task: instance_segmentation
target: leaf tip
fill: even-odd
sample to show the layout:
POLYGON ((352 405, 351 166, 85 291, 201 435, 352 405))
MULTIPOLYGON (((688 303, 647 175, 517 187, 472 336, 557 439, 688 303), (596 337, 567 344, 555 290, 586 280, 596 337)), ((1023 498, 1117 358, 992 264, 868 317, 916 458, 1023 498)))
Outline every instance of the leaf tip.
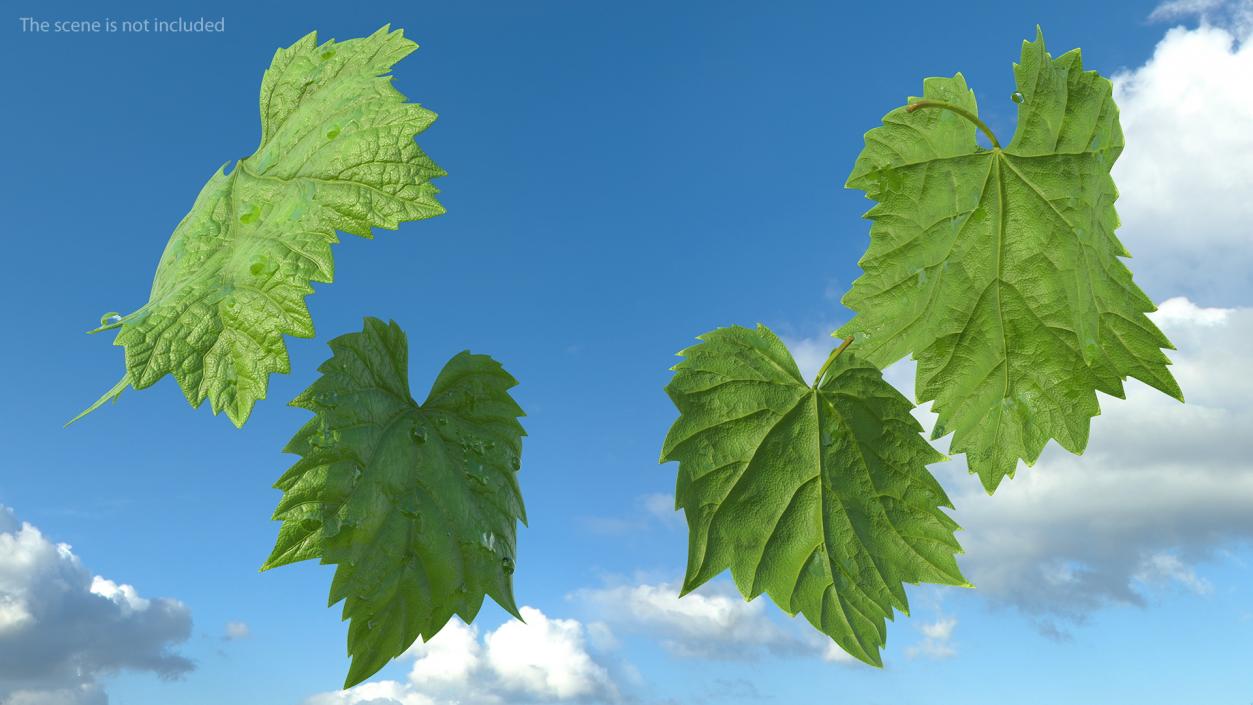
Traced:
POLYGON ((67 428, 76 422, 94 411, 109 401, 115 402, 130 384, 130 377, 128 371, 110 390, 105 393, 88 407, 64 424, 63 428, 67 428))

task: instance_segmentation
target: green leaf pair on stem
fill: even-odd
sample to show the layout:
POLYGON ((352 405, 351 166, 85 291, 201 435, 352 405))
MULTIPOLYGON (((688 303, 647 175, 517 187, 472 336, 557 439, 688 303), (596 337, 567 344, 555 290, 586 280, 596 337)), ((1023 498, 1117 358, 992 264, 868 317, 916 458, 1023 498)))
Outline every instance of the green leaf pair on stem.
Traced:
MULTIPOLYGON (((130 388, 143 389, 172 373, 193 408, 208 399, 214 415, 223 410, 236 426, 244 425, 256 401, 265 397, 270 373, 290 371, 283 336, 312 337, 315 330, 304 301, 314 282, 331 283, 334 269, 330 248, 340 231, 370 238, 374 229, 443 214, 431 180, 446 174, 419 149, 413 138, 433 122, 435 114, 406 100, 391 84, 390 67, 418 46, 386 26, 370 37, 318 44, 315 32, 276 54, 261 83, 261 146, 227 173, 224 167, 213 175, 171 237, 160 260, 148 303, 130 315, 106 314, 96 332, 119 329, 114 343, 125 348, 126 371, 120 382, 74 421, 130 388)), ((409 393, 406 338, 398 326, 367 317, 364 330, 331 340, 334 356, 319 368, 323 375, 291 404, 316 413, 285 449, 302 457, 275 484, 284 494, 273 517, 283 523, 265 569, 314 558, 337 567, 330 591, 330 605, 343 600, 351 662, 345 688, 365 680, 420 638, 431 639, 454 614, 471 622, 488 595, 514 616, 519 616, 512 589, 517 521, 526 519, 516 475, 521 459, 521 410, 506 391, 517 382, 489 357, 461 352, 445 365, 425 402, 418 406, 409 393)))
POLYGON ((902 582, 968 585, 954 562, 956 524, 938 509, 952 505, 924 466, 943 459, 923 442, 907 401, 886 384, 878 371, 908 355, 917 361, 916 396, 939 416, 931 439, 953 434, 950 453, 962 453, 989 493, 1023 461, 1033 464, 1050 438, 1075 454, 1086 447, 1091 417, 1099 413, 1096 391, 1124 398, 1122 381, 1131 376, 1183 401, 1162 349, 1174 348, 1145 314, 1155 309, 1120 258, 1130 256, 1116 237, 1115 187, 1109 172, 1124 146, 1111 84, 1093 71, 1083 72, 1078 49, 1053 59, 1038 32, 1014 68, 1019 119, 1014 139, 1004 148, 981 118, 962 75, 924 80, 924 95, 885 115, 882 126, 869 131, 846 187, 861 189, 873 200, 869 248, 859 263, 863 271, 842 302, 857 315, 833 335, 846 338, 812 388, 806 385, 782 343, 764 327, 721 329, 701 337, 703 343, 685 351, 667 390, 680 413, 663 446, 662 461, 679 461, 676 506, 685 510, 690 533, 686 593, 728 567, 740 592, 749 600, 765 592, 789 614, 799 612, 851 654, 878 666, 892 608, 908 613, 902 582), (993 148, 977 145, 976 130, 983 130, 993 148))

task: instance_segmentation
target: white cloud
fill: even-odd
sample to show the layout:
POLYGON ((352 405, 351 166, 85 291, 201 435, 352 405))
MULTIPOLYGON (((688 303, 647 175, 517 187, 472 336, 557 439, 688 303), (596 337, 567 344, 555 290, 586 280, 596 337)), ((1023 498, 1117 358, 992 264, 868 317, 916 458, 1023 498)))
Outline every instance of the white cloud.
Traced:
POLYGON ((101 676, 123 669, 149 671, 165 678, 174 678, 194 668, 189 660, 170 651, 172 645, 185 641, 192 631, 189 611, 180 601, 164 598, 149 599, 141 597, 134 587, 91 574, 67 544, 50 542, 35 526, 18 520, 12 510, 0 505, 0 702, 10 705, 101 705, 108 700, 96 680, 101 676))
POLYGON ((225 625, 223 638, 229 641, 244 639, 250 636, 250 628, 246 623, 239 621, 230 621, 225 625))
POLYGON ((524 607, 521 614, 526 622, 509 621, 486 637, 486 660, 506 689, 552 700, 584 699, 596 696, 616 695, 616 691, 609 679, 607 670, 594 662, 585 649, 582 625, 578 621, 566 619, 549 619, 538 610, 524 607))
POLYGON ((667 528, 675 528, 684 526, 683 513, 675 509, 675 499, 673 494, 665 493, 652 493, 645 495, 641 498, 641 503, 646 514, 654 518, 667 528))
POLYGON ((418 642, 401 657, 415 659, 406 683, 390 680, 366 683, 344 691, 318 694, 308 699, 304 705, 498 705, 537 702, 618 702, 622 697, 607 668, 594 659, 587 649, 587 630, 577 620, 549 618, 538 609, 523 606, 520 611, 526 623, 509 621, 479 640, 478 628, 453 619, 428 643, 418 642))
POLYGON ((612 626, 627 632, 648 634, 672 654, 683 657, 737 660, 759 658, 765 653, 792 655, 817 654, 824 646, 784 629, 770 620, 765 611, 766 597, 747 602, 732 589, 719 583, 708 584, 697 591, 680 598, 678 587, 671 584, 620 585, 576 591, 568 597, 612 626))
POLYGON ((436 701, 420 693, 415 692, 409 685, 392 680, 363 683, 348 690, 317 694, 307 699, 303 705, 435 705, 436 701))
MULTIPOLYGON (((1183 295, 1206 304, 1253 304, 1248 274, 1253 268, 1253 146, 1253 92, 1247 89, 1253 74, 1253 41, 1249 41, 1253 24, 1225 23, 1227 28, 1206 23, 1195 29, 1176 28, 1169 30, 1145 65, 1112 77, 1127 146, 1112 170, 1120 195, 1116 205, 1122 224, 1117 234, 1136 258, 1129 262, 1138 283, 1154 298, 1183 295)), ((1232 16, 1252 17, 1253 4, 1177 2, 1160 5, 1154 16, 1164 19, 1198 13, 1207 18, 1220 10, 1232 16)))
POLYGON ((1169 0, 1158 5, 1147 18, 1151 21, 1164 22, 1188 18, 1198 18, 1202 24, 1230 28, 1238 38, 1248 36, 1253 27, 1253 0, 1169 0))
MULTIPOLYGON (((932 466, 957 507, 954 517, 964 528, 961 565, 981 596, 1043 618, 1060 617, 1078 621, 1109 603, 1146 604, 1142 588, 1169 580, 1203 596, 1210 588, 1194 567, 1219 556, 1225 547, 1253 537, 1253 433, 1253 380, 1253 309, 1201 309, 1185 299, 1165 301, 1153 317, 1177 346, 1172 369, 1188 400, 1183 405, 1133 380, 1127 383, 1127 401, 1101 396, 1102 414, 1092 421, 1091 440, 1084 456, 1073 456, 1051 443, 1034 468, 1022 467, 989 498, 960 459, 932 466)), ((913 363, 902 363, 893 371, 906 394, 912 394, 913 363)), ((932 413, 917 411, 927 429, 935 423, 932 413)))
POLYGON ((841 663, 851 665, 863 663, 840 647, 833 640, 829 640, 825 643, 822 655, 823 660, 830 662, 841 663))
POLYGON ((928 623, 923 623, 920 627, 923 637, 922 641, 906 648, 906 657, 915 658, 922 656, 937 659, 949 658, 956 655, 956 650, 952 643, 952 635, 957 623, 956 618, 949 617, 928 623))
POLYGON ((99 685, 93 684, 83 684, 77 687, 30 690, 19 690, 9 693, 2 702, 6 705, 107 705, 109 699, 99 685))
MULTIPOLYGON (((958 509, 952 515, 965 530, 959 535, 965 551, 958 564, 976 586, 975 594, 996 605, 1012 607, 1032 616, 1043 630, 1062 635, 1053 619, 1081 622, 1094 611, 1112 603, 1145 605, 1148 592, 1170 583, 1202 597, 1213 588, 1196 570, 1209 560, 1229 560, 1227 549, 1253 537, 1253 433, 1253 370, 1253 308, 1204 308, 1183 297, 1165 300, 1151 316, 1176 345, 1171 369, 1188 399, 1184 405, 1132 379, 1126 383, 1126 401, 1100 395, 1102 414, 1092 420, 1091 440, 1084 455, 1075 457, 1051 443, 1033 468, 1020 465, 1016 478, 1005 481, 991 498, 968 472, 962 455, 931 467, 958 509)), ((912 400, 916 364, 905 359, 884 371, 885 379, 912 400)), ((925 404, 914 412, 928 435, 935 417, 925 404)), ((948 450, 949 437, 934 443, 943 452, 948 450)), ((810 341, 815 348, 827 345, 823 338, 810 341)))
POLYGON ((1191 591, 1199 595, 1206 595, 1212 593, 1212 584, 1207 580, 1198 576, 1192 568, 1184 564, 1177 556, 1167 553, 1158 553, 1148 557, 1142 563, 1140 569, 1133 577, 1137 580, 1146 583, 1152 583, 1164 580, 1176 582, 1191 591))
POLYGON ((804 379, 811 383, 832 351, 840 344, 840 340, 831 337, 795 338, 779 336, 791 353, 804 379))

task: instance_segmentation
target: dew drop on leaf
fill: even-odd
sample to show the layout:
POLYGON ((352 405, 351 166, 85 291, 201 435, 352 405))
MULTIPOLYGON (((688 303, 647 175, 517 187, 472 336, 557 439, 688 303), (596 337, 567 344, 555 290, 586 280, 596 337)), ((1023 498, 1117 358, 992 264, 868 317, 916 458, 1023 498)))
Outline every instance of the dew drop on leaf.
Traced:
POLYGON ((101 326, 119 322, 120 322, 122 317, 118 312, 109 312, 102 315, 100 319, 101 326))
POLYGON ((501 565, 503 572, 507 575, 512 575, 515 569, 514 562, 510 557, 506 556, 501 558, 501 565))
POLYGON ((261 255, 254 259, 250 265, 249 270, 254 277, 267 277, 273 274, 277 270, 277 266, 274 260, 267 255, 261 255))
POLYGON ((1025 102, 1025 97, 1023 93, 1019 91, 1015 91, 1011 96, 1012 101, 1017 104, 1021 104, 1025 102))
POLYGON ((410 430, 410 436, 416 445, 421 445, 425 443, 427 439, 426 429, 416 426, 410 430))
POLYGON ((339 533, 341 526, 339 518, 336 516, 332 515, 325 518, 322 525, 323 536, 330 537, 337 535, 339 533))
POLYGON ((248 224, 255 222, 261 217, 261 207, 257 204, 251 204, 251 206, 239 216, 239 220, 241 223, 248 224))

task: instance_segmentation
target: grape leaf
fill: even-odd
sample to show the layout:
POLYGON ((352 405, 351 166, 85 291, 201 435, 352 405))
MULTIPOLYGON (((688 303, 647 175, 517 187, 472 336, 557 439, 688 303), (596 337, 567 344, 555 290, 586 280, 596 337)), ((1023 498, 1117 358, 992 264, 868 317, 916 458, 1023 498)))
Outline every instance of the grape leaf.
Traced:
POLYGON ((366 317, 363 331, 330 340, 333 356, 318 368, 322 375, 290 404, 316 413, 283 450, 303 456, 274 485, 285 492, 272 518, 283 521, 275 546, 261 570, 314 558, 337 566, 328 604, 344 600, 343 619, 349 619, 348 649, 352 662, 344 688, 363 681, 421 637, 428 641, 455 613, 469 624, 487 595, 520 620, 512 589, 517 521, 527 522, 516 474, 520 465, 523 412, 506 391, 517 382, 490 357, 461 352, 444 365, 425 402, 418 406, 409 393, 406 337, 398 325, 366 317))
POLYGON ((739 591, 750 601, 765 592, 788 614, 800 613, 854 657, 878 667, 893 608, 909 614, 903 582, 969 586, 955 563, 957 524, 939 508, 953 506, 925 465, 945 459, 923 439, 909 401, 883 380, 880 371, 848 351, 838 352, 812 387, 806 384, 785 345, 763 325, 754 330, 739 327, 723 328, 699 337, 703 342, 685 350, 666 391, 681 412, 664 441, 661 462, 679 461, 675 508, 683 508, 689 527, 689 552, 683 595, 729 567, 739 591))
POLYGON ((409 102, 391 85, 390 67, 418 46, 386 26, 369 37, 319 44, 312 32, 288 49, 278 49, 261 85, 261 140, 257 150, 226 174, 224 165, 212 176, 170 238, 159 263, 148 302, 134 313, 104 321, 94 332, 120 328, 113 344, 125 347, 125 374, 119 383, 74 420, 117 398, 127 387, 143 389, 172 373, 193 408, 208 398, 214 415, 223 410, 236 426, 242 426, 256 401, 265 397, 270 372, 288 373, 289 361, 283 336, 312 337, 315 331, 303 297, 313 292, 311 282, 331 283, 334 274, 330 246, 338 241, 336 230, 369 238, 373 227, 396 229, 399 223, 443 214, 431 179, 445 175, 417 146, 413 138, 433 122, 435 114, 409 102))
POLYGON ((860 189, 878 203, 865 216, 872 221, 870 246, 860 262, 863 271, 842 302, 857 314, 834 335, 855 337, 857 354, 883 368, 910 353, 917 362, 917 402, 933 400, 938 419, 932 439, 954 432, 950 452, 963 454, 990 494, 1022 459, 1032 466, 1050 437, 1076 455, 1086 447, 1091 417, 1099 413, 1096 390, 1124 399, 1123 380, 1132 376, 1182 401, 1182 393, 1166 366, 1171 363, 1161 349, 1174 347, 1145 314, 1156 309, 1119 258, 1130 256, 1117 238, 1116 189, 1109 172, 1124 145, 1110 82, 1093 71, 1083 72, 1078 49, 1052 59, 1037 28, 1037 40, 1023 43, 1021 62, 1015 65, 1019 121, 1009 147, 980 148, 975 137, 978 109, 963 77, 925 79, 924 97, 886 114, 882 126, 869 131, 846 187, 860 189))

